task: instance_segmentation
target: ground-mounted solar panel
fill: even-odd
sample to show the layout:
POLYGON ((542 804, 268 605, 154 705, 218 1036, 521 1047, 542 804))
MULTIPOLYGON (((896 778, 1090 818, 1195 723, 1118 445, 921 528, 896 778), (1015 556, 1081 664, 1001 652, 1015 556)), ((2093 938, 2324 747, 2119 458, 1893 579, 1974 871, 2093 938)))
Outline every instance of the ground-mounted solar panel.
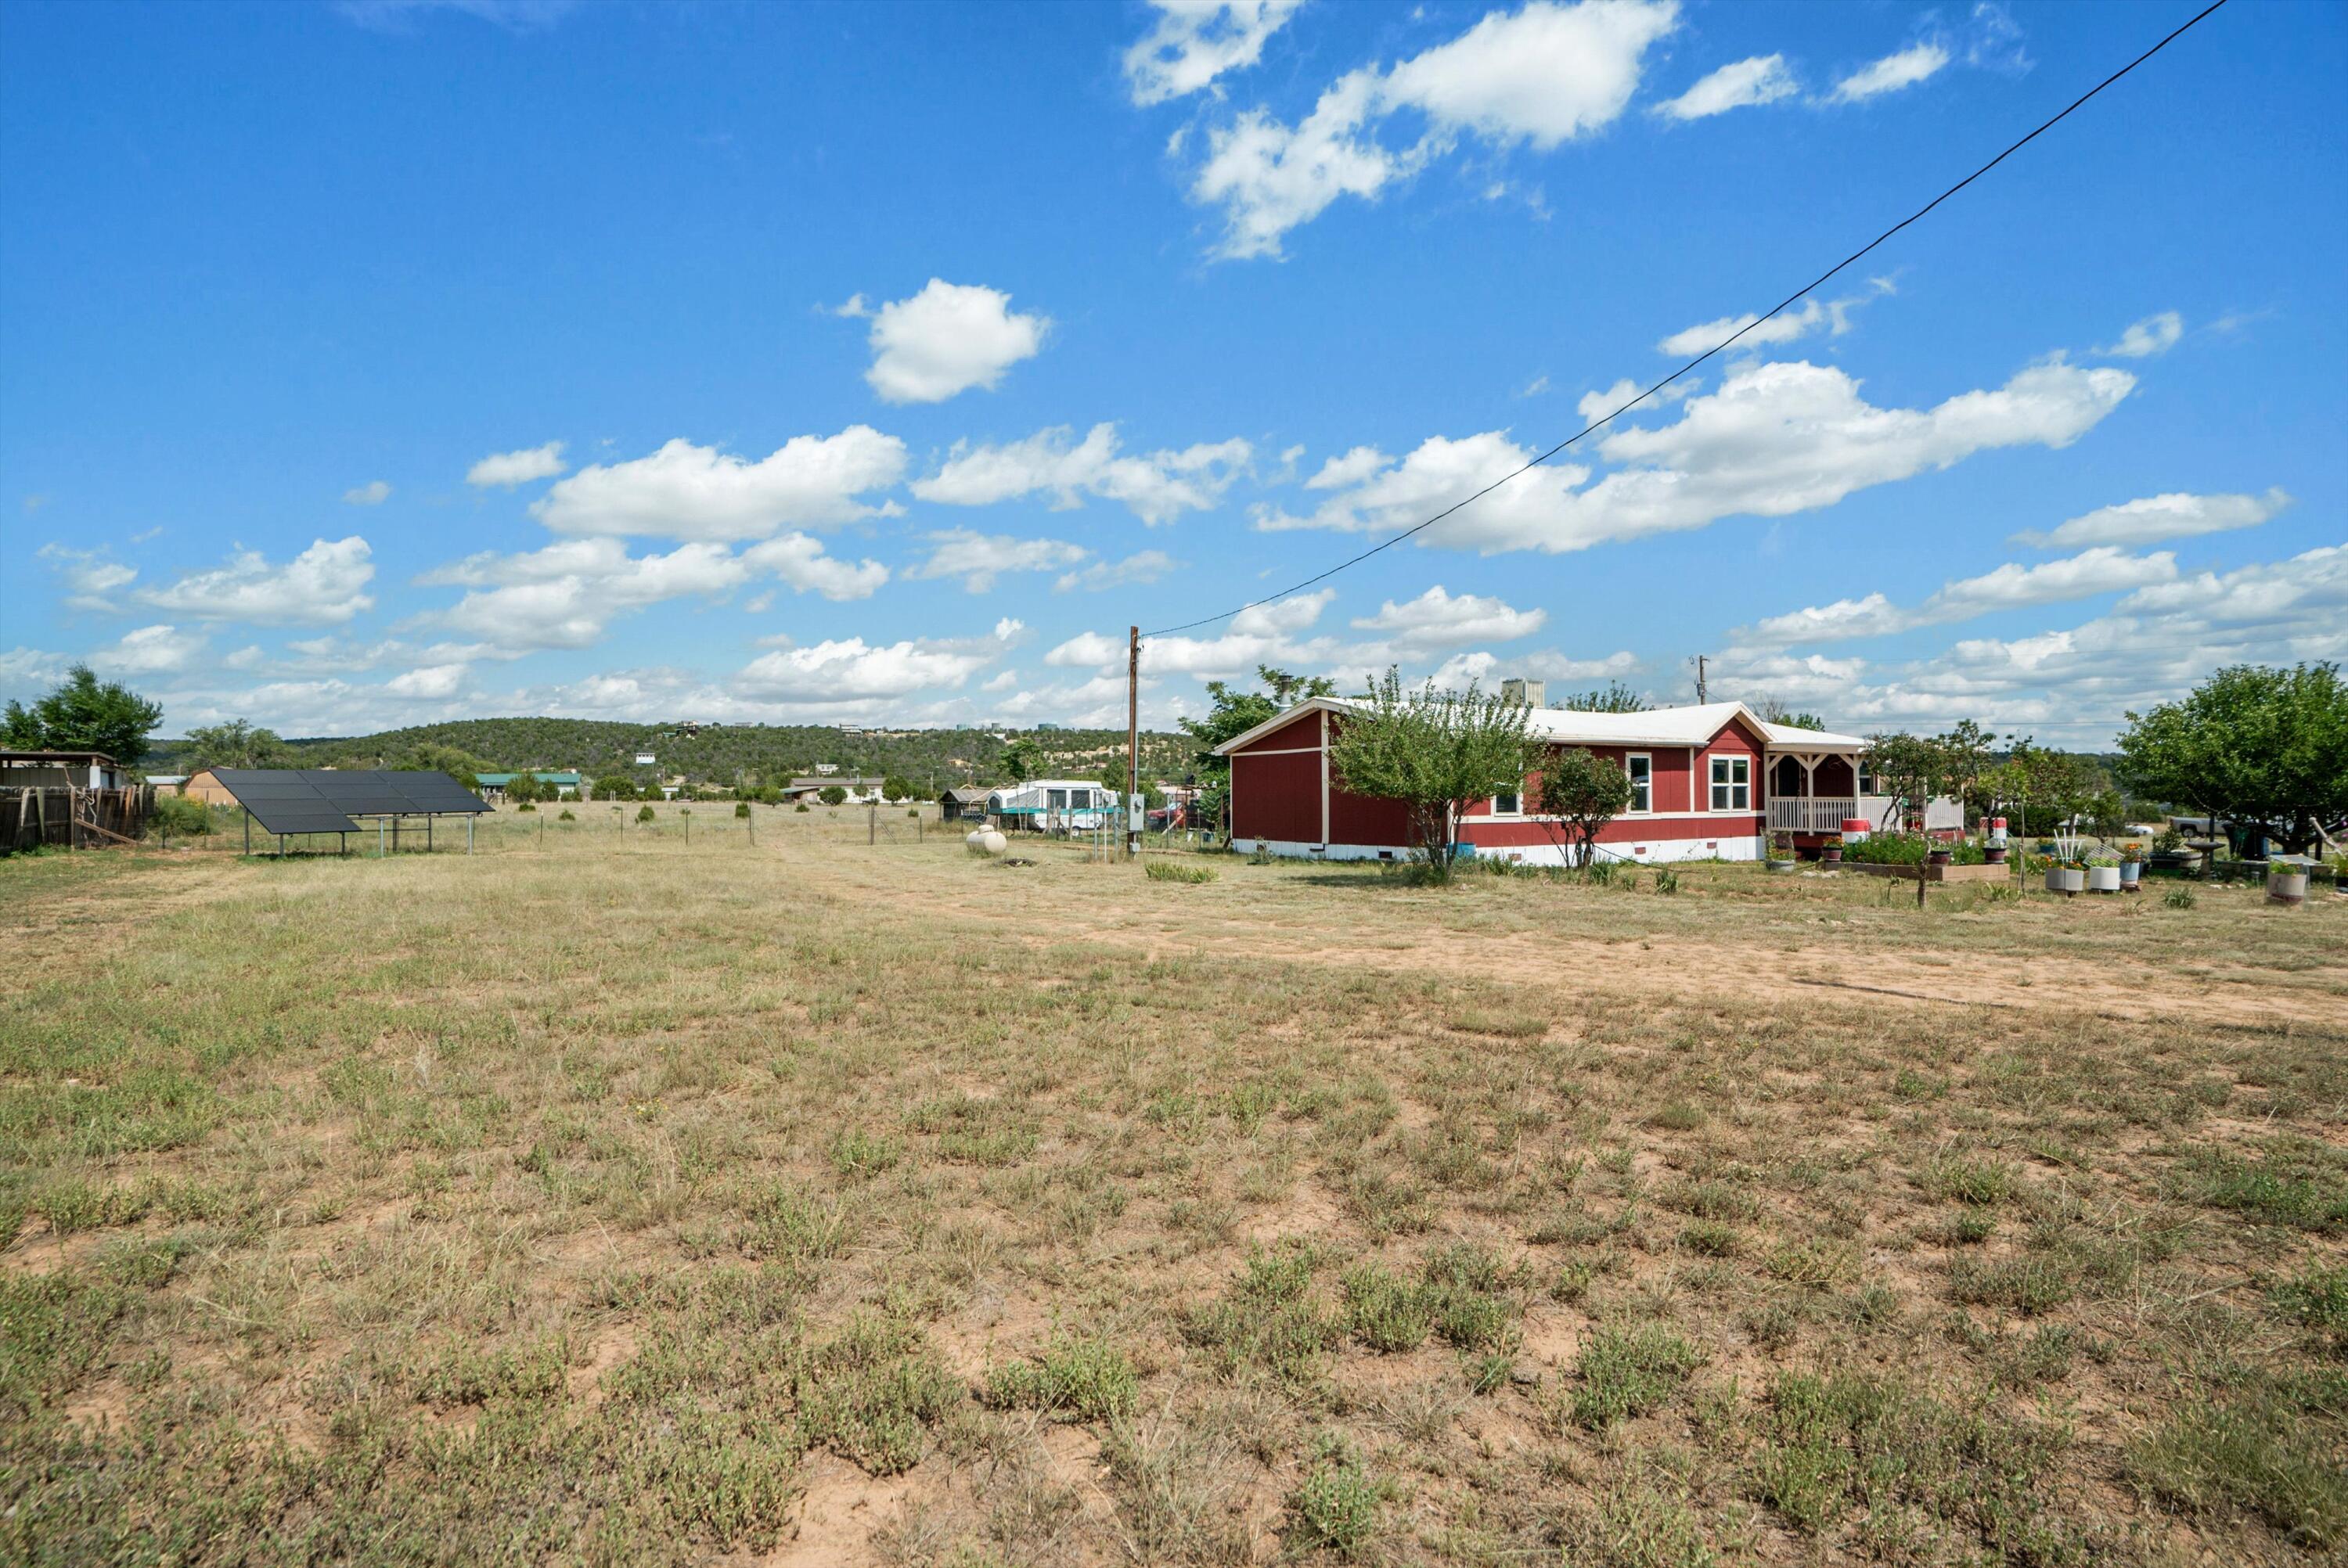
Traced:
POLYGON ((214 769, 214 777, 270 833, 356 832, 353 816, 398 816, 487 813, 489 806, 444 773, 388 770, 278 770, 214 769))

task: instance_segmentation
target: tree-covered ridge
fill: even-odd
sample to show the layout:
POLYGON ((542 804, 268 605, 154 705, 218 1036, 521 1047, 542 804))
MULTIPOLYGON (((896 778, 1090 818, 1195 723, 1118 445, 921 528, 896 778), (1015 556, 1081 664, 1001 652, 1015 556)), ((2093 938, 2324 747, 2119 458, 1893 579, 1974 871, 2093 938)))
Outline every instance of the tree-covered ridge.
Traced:
MULTIPOLYGON (((1123 758, 1128 737, 1118 730, 1053 729, 998 733, 974 729, 846 732, 836 726, 725 725, 687 733, 666 725, 561 718, 519 717, 459 721, 396 729, 369 736, 293 739, 281 742, 272 764, 283 766, 392 767, 425 753, 462 753, 490 771, 575 769, 588 777, 683 775, 690 782, 715 784, 778 783, 831 764, 845 776, 897 774, 927 794, 966 781, 994 784, 1013 775, 1004 753, 1019 744, 1028 776, 1095 777, 1112 758, 1123 758), (633 759, 642 752, 654 754, 655 764, 639 769, 633 759)), ((1182 735, 1144 732, 1140 741, 1144 779, 1179 778, 1190 768, 1190 745, 1182 735)), ((147 764, 150 772, 182 772, 198 749, 186 739, 157 741, 147 764)))

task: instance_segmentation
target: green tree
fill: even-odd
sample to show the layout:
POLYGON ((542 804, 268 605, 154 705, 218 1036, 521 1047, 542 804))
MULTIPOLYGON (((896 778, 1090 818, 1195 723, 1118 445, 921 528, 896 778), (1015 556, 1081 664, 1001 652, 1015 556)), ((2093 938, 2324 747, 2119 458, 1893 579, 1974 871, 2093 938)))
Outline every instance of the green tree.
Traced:
POLYGON ((0 727, 12 749, 98 752, 127 766, 136 766, 150 751, 149 736, 161 720, 161 708, 115 682, 101 682, 87 665, 75 665, 60 685, 28 709, 13 700, 0 714, 0 727))
POLYGON ((1927 804, 1934 795, 1947 793, 1949 768, 1948 752, 1937 738, 1891 733, 1870 736, 1863 759, 1876 784, 1878 793, 1891 797, 1881 827, 1904 828, 1904 822, 1895 820, 1912 811, 1921 821, 1927 804))
POLYGON ((1031 738, 1022 736, 1006 745, 1001 754, 1001 766, 1011 780, 1016 783, 1023 782, 1040 772, 1044 764, 1040 749, 1031 738))
POLYGON ((624 775, 613 774, 596 779, 592 786, 591 798, 599 801, 628 801, 637 797, 633 779, 624 775))
POLYGON ((1406 691, 1392 666, 1337 726, 1328 757, 1333 774, 1352 794, 1401 802, 1428 866, 1438 880, 1449 875, 1460 815, 1468 803, 1520 789, 1528 774, 1540 766, 1541 747, 1527 736, 1528 708, 1483 692, 1473 682, 1465 692, 1438 691, 1432 683, 1406 691))
MULTIPOLYGON (((1190 761, 1202 792, 1199 808, 1200 820, 1211 824, 1223 824, 1229 804, 1230 759, 1217 755, 1214 748, 1276 717, 1300 702, 1334 695, 1334 682, 1326 678, 1300 676, 1267 666, 1259 666, 1255 674, 1262 691, 1243 692, 1219 680, 1205 683, 1210 707, 1205 718, 1179 718, 1179 726, 1196 744, 1190 761)), ((1114 786, 1122 793, 1123 782, 1114 786)))
POLYGON ((1626 713, 1650 711, 1651 704, 1642 696, 1617 678, 1605 686, 1582 692, 1567 694, 1552 705, 1566 711, 1626 713))
POLYGON ((1594 857, 1594 842, 1598 833, 1631 804, 1633 791, 1630 779, 1612 760, 1599 757, 1586 748, 1570 747, 1552 753, 1541 763, 1541 809, 1545 815, 1562 818, 1573 833, 1574 865, 1587 867, 1594 857))
POLYGON ((2127 715, 2131 727, 2118 738, 2121 779, 2141 796, 2190 805, 2196 814, 2274 825, 2288 852, 2303 853, 2320 838, 2319 829, 2348 816, 2348 690, 2335 663, 2321 662, 2285 669, 2245 665, 2222 668, 2184 699, 2127 715))
POLYGON ((915 793, 914 785, 901 774, 891 774, 884 777, 881 787, 884 800, 899 802, 911 798, 915 793))
POLYGON ((257 727, 242 718, 216 725, 190 728, 176 760, 188 774, 209 768, 276 768, 294 765, 294 760, 281 737, 267 728, 257 727))
POLYGON ((2014 738, 2005 763, 1982 773, 1975 793, 2008 805, 2015 834, 2052 830, 2066 823, 2087 818, 2105 783, 2098 769, 2085 757, 2034 745, 2031 736, 2014 738))
POLYGON ((830 806, 841 805, 847 798, 847 791, 843 786, 836 784, 823 786, 819 792, 819 799, 824 804, 830 806))
POLYGON ((1824 720, 1817 714, 1794 711, 1776 697, 1764 694, 1748 700, 1747 706, 1764 722, 1788 727, 1821 732, 1827 729, 1824 720))
POLYGON ((517 804, 530 804, 541 800, 552 799, 554 792, 552 787, 542 784, 532 772, 525 771, 511 778, 505 787, 505 799, 517 804))
POLYGON ((651 804, 647 804, 640 806, 637 817, 638 823, 650 823, 655 821, 655 813, 654 808, 651 804))

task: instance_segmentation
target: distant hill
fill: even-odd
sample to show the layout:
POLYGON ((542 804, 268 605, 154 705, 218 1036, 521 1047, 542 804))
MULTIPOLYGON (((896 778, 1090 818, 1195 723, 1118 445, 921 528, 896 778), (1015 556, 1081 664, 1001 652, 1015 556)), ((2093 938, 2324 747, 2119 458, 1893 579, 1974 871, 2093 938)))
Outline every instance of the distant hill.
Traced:
MULTIPOLYGON (((1007 743, 994 732, 968 729, 846 732, 830 726, 723 725, 686 734, 674 726, 575 719, 516 717, 462 721, 391 730, 369 736, 291 739, 292 766, 391 766, 425 746, 453 748, 496 770, 577 769, 592 777, 619 774, 637 778, 680 774, 696 783, 773 782, 814 772, 818 764, 835 764, 842 774, 900 774, 930 794, 966 780, 993 784, 1008 777, 1000 760, 1007 743), (655 755, 655 764, 639 768, 633 760, 642 752, 655 755)), ((1126 750, 1125 731, 1057 729, 1004 733, 1012 740, 1025 739, 1046 759, 1043 773, 1092 778, 1126 750)), ((1193 743, 1179 733, 1144 733, 1140 740, 1145 776, 1178 779, 1192 769, 1193 743)), ((149 773, 178 773, 180 741, 159 740, 144 764, 149 773)))

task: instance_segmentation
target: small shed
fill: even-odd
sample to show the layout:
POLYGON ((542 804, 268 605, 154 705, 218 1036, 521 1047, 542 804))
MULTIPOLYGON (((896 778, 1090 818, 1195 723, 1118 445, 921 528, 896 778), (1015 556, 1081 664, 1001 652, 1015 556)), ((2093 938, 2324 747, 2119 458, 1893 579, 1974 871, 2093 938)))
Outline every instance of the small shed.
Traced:
POLYGON ((984 786, 963 785, 946 789, 939 798, 942 821, 950 822, 967 819, 977 821, 984 819, 988 797, 992 792, 984 786))

